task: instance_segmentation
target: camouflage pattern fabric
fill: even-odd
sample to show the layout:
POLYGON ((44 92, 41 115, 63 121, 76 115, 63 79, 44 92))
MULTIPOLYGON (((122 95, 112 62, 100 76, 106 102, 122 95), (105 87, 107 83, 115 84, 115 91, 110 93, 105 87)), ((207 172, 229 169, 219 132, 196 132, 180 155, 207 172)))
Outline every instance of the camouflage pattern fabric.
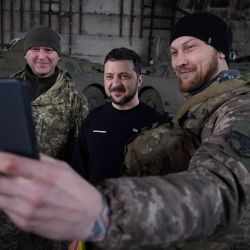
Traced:
POLYGON ((224 103, 234 97, 242 95, 249 92, 249 82, 242 79, 234 79, 224 82, 220 83, 216 81, 212 84, 206 89, 187 100, 176 113, 173 119, 173 122, 178 124, 187 129, 191 131, 195 134, 200 137, 201 135, 201 130, 206 126, 206 122, 215 111, 224 103))
MULTIPOLYGON (((41 152, 57 158, 63 158, 65 148, 68 142, 70 141, 78 135, 81 120, 87 116, 89 110, 86 97, 79 92, 68 73, 59 67, 59 75, 55 83, 48 91, 41 95, 32 102, 32 108, 38 143, 41 152)), ((14 77, 23 80, 25 80, 24 70, 13 76, 14 77)))
POLYGON ((8 219, 5 214, 4 214, 0 212, 0 249, 3 250, 16 250, 18 244, 20 232, 8 219))
MULTIPOLYGON (((86 98, 79 92, 67 72, 59 68, 59 74, 55 83, 50 89, 32 102, 32 108, 36 131, 37 138, 40 151, 47 154, 58 158, 62 158, 67 142, 74 138, 78 135, 80 125, 82 118, 85 118, 88 112, 88 107, 86 98)), ((15 226, 3 213, 0 213, 0 250, 62 250, 67 249, 65 242, 60 242, 48 240, 38 236, 20 231, 15 226)), ((24 71, 19 71, 14 77, 18 79, 25 79, 24 71)))
POLYGON ((64 151, 67 142, 78 136, 80 124, 82 119, 86 117, 89 110, 88 107, 86 98, 81 94, 80 94, 75 85, 65 74, 60 74, 56 82, 49 91, 44 94, 40 95, 37 99, 32 102, 32 109, 35 122, 36 131, 38 142, 41 152, 59 158, 63 156, 65 152, 64 151))
POLYGON ((165 174, 179 172, 187 169, 190 159, 199 145, 200 132, 203 125, 213 112, 226 101, 237 94, 238 95, 249 91, 248 87, 245 86, 247 82, 241 79, 234 79, 229 81, 225 84, 218 81, 215 82, 205 90, 189 99, 177 112, 171 123, 155 126, 151 128, 147 128, 141 133, 131 142, 127 144, 125 151, 124 174, 128 176, 164 175, 165 174), (185 129, 180 126, 185 120, 185 129), (188 116, 192 116, 192 119, 187 119, 188 116))
POLYGON ((125 176, 138 176, 161 175, 183 171, 187 169, 190 160, 200 143, 198 138, 187 130, 180 127, 174 127, 172 123, 156 125, 155 123, 151 128, 146 128, 131 142, 126 146, 123 172, 125 176))
POLYGON ((131 249, 187 249, 215 249, 219 250, 240 249, 250 249, 250 169, 232 155, 224 151, 224 147, 229 141, 233 125, 241 121, 250 127, 250 86, 246 85, 242 91, 232 91, 231 97, 219 105, 207 116, 208 109, 211 105, 209 99, 201 105, 196 106, 196 110, 192 110, 192 114, 182 124, 182 128, 194 128, 195 132, 200 125, 197 114, 202 114, 204 119, 199 130, 201 144, 190 160, 188 171, 162 176, 149 176, 141 178, 134 177, 105 180, 99 187, 109 204, 111 210, 110 223, 105 240, 96 244, 102 249, 131 249))

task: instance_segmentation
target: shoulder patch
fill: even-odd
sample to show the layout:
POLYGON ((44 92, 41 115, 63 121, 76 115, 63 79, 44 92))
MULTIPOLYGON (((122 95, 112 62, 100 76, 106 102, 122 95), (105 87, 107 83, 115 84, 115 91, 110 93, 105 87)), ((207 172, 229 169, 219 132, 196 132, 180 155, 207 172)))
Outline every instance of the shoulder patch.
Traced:
POLYGON ((224 152, 235 158, 240 161, 246 166, 250 169, 250 122, 248 121, 237 121, 233 126, 229 137, 224 146, 224 152))

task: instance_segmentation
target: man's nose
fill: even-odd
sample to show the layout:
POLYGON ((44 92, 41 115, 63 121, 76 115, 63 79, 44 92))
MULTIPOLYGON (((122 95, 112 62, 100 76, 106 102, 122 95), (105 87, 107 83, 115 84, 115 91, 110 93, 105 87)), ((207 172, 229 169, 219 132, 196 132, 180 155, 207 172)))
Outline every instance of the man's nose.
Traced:
POLYGON ((172 58, 172 63, 174 67, 180 67, 185 65, 189 62, 188 61, 186 54, 182 52, 178 52, 178 53, 174 58, 173 60, 172 58))
POLYGON ((119 76, 120 75, 114 75, 113 82, 113 86, 120 86, 121 82, 121 80, 119 76))
POLYGON ((45 50, 40 49, 38 53, 38 58, 45 58, 47 53, 45 50))

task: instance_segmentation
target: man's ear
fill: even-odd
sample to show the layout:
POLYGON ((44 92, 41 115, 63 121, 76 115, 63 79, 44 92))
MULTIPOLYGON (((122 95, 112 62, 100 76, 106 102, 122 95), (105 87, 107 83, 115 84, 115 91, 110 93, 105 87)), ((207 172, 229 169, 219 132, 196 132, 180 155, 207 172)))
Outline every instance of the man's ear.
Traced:
POLYGON ((224 53, 223 52, 219 52, 219 59, 225 59, 226 57, 224 53))
POLYGON ((139 75, 138 78, 138 87, 140 87, 142 85, 144 77, 143 75, 139 75))

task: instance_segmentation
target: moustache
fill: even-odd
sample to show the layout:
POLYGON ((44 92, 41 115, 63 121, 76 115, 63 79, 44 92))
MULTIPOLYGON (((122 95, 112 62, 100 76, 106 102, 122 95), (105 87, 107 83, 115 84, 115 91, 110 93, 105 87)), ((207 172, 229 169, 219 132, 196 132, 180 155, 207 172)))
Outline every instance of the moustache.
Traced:
POLYGON ((114 87, 110 89, 110 92, 121 91, 125 91, 125 88, 122 86, 117 86, 119 87, 114 87))
POLYGON ((190 67, 183 66, 179 66, 177 67, 176 67, 175 71, 178 73, 192 71, 196 69, 197 68, 193 66, 193 67, 188 66, 190 67))

